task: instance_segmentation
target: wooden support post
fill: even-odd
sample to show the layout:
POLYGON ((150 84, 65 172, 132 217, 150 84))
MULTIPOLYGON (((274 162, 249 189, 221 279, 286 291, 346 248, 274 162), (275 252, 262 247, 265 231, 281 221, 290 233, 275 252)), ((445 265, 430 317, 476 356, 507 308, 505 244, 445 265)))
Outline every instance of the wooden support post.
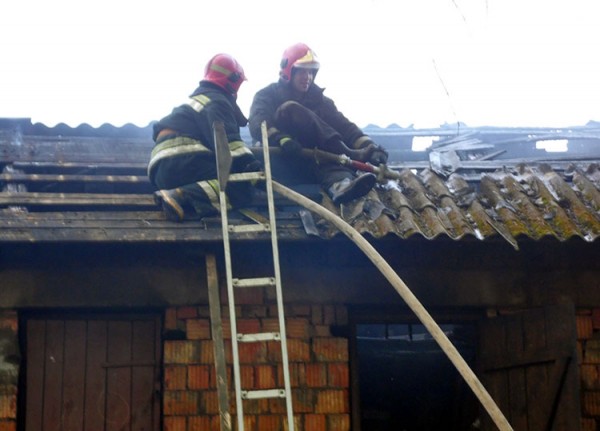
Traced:
POLYGON ((209 253, 206 257, 207 282, 210 312, 211 330, 214 353, 218 399, 220 422, 220 427, 221 431, 231 431, 232 427, 231 416, 229 412, 229 399, 224 344, 222 327, 221 310, 218 279, 215 256, 209 253))

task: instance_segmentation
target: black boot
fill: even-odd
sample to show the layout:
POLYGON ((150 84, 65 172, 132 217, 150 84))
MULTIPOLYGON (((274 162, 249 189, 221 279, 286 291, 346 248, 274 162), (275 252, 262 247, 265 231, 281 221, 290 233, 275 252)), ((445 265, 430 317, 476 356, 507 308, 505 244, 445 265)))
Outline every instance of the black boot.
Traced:
POLYGON ((334 204, 341 204, 356 199, 365 195, 373 188, 377 180, 376 176, 371 173, 367 173, 352 180, 348 178, 334 183, 327 191, 334 204))
POLYGON ((173 221, 183 221, 185 214, 183 206, 181 194, 179 189, 174 189, 170 190, 160 190, 154 193, 154 202, 161 207, 167 219, 173 221))

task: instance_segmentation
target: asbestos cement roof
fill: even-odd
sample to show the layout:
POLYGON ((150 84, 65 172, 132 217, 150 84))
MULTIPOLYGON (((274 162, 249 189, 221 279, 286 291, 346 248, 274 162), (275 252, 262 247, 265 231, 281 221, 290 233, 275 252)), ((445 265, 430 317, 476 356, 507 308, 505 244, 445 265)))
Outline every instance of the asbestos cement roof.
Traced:
MULTIPOLYGON (((561 242, 575 237, 588 242, 596 241, 600 233, 600 126, 592 125, 565 130, 488 128, 455 130, 447 128, 419 130, 394 127, 383 129, 371 127, 367 132, 390 151, 390 180, 384 181, 365 198, 337 208, 313 185, 297 189, 340 215, 361 233, 376 238, 436 240, 443 237, 458 241, 470 239, 484 241, 496 239, 507 241, 516 248, 522 239, 538 240, 549 236, 561 242), (555 154, 539 150, 535 143, 560 139, 567 143, 569 151, 555 154), (414 139, 425 136, 435 137, 426 150, 414 151, 409 147, 414 139)), ((145 168, 152 145, 149 128, 103 126, 98 128, 83 125, 75 129, 62 125, 51 128, 24 120, 0 119, 0 159, 2 190, 0 194, 0 242, 97 241, 163 242, 186 241, 219 241, 222 235, 218 218, 174 223, 166 220, 154 203, 145 168)), ((278 228, 281 240, 331 239, 341 234, 330 224, 286 200, 277 200, 278 228)), ((259 196, 254 211, 260 214, 265 212, 264 196, 259 196)), ((233 222, 244 223, 246 216, 232 213, 233 222)), ((240 240, 257 239, 256 234, 239 235, 240 240)))

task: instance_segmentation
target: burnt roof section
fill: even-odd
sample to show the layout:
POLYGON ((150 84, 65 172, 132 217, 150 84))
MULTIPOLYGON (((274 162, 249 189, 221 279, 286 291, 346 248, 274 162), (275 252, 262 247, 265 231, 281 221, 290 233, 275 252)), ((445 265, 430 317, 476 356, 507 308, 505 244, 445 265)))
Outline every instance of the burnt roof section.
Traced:
MULTIPOLYGON (((297 186, 299 190, 341 215, 363 234, 376 238, 478 240, 503 240, 518 248, 518 241, 525 239, 537 240, 548 237, 563 241, 574 237, 592 243, 600 234, 600 125, 591 121, 588 125, 566 129, 530 128, 469 128, 464 125, 423 130, 393 126, 384 129, 370 126, 364 130, 390 151, 390 166, 397 180, 382 184, 365 198, 339 208, 321 195, 317 185, 297 186), (554 153, 538 148, 537 142, 562 140, 568 151, 554 153), (431 138, 431 146, 421 151, 411 150, 415 139, 431 138)), ((152 188, 146 176, 146 165, 152 146, 151 127, 104 125, 96 129, 88 125, 71 128, 62 124, 51 128, 22 119, 0 119, 0 158, 2 191, 0 195, 0 242, 105 241, 219 241, 221 237, 220 220, 214 219, 177 223, 167 222, 152 200, 152 188)), ((301 211, 293 203, 279 200, 278 227, 281 239, 304 240, 317 236, 326 240, 341 235, 327 223, 301 211)), ((264 212, 264 196, 259 193, 255 210, 264 212)), ((241 235, 240 240, 261 239, 260 235, 241 235)), ((233 220, 242 223, 245 217, 234 214, 233 220)), ((251 144, 246 129, 242 137, 251 144)))

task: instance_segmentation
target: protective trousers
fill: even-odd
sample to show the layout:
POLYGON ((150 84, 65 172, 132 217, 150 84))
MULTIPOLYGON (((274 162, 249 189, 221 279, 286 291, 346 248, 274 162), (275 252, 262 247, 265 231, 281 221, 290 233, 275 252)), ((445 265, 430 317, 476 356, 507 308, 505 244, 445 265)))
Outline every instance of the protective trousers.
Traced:
MULTIPOLYGON (((312 111, 295 101, 287 101, 276 110, 274 122, 277 129, 291 136, 302 144, 306 148, 317 148, 328 150, 328 143, 336 140, 341 141, 341 135, 312 111)), ((356 174, 350 169, 336 163, 316 163, 315 161, 298 156, 287 160, 290 175, 296 173, 311 174, 326 191, 335 183, 346 179, 354 179, 356 174)))
MULTIPOLYGON (((192 208, 197 215, 203 216, 216 213, 220 210, 219 197, 219 190, 214 152, 208 153, 179 155, 175 157, 170 157, 160 160, 153 171, 151 180, 158 189, 165 190, 177 189, 178 202, 183 207, 192 208)), ((229 183, 227 189, 228 207, 240 207, 247 206, 252 201, 253 191, 252 185, 246 182, 229 183)))

